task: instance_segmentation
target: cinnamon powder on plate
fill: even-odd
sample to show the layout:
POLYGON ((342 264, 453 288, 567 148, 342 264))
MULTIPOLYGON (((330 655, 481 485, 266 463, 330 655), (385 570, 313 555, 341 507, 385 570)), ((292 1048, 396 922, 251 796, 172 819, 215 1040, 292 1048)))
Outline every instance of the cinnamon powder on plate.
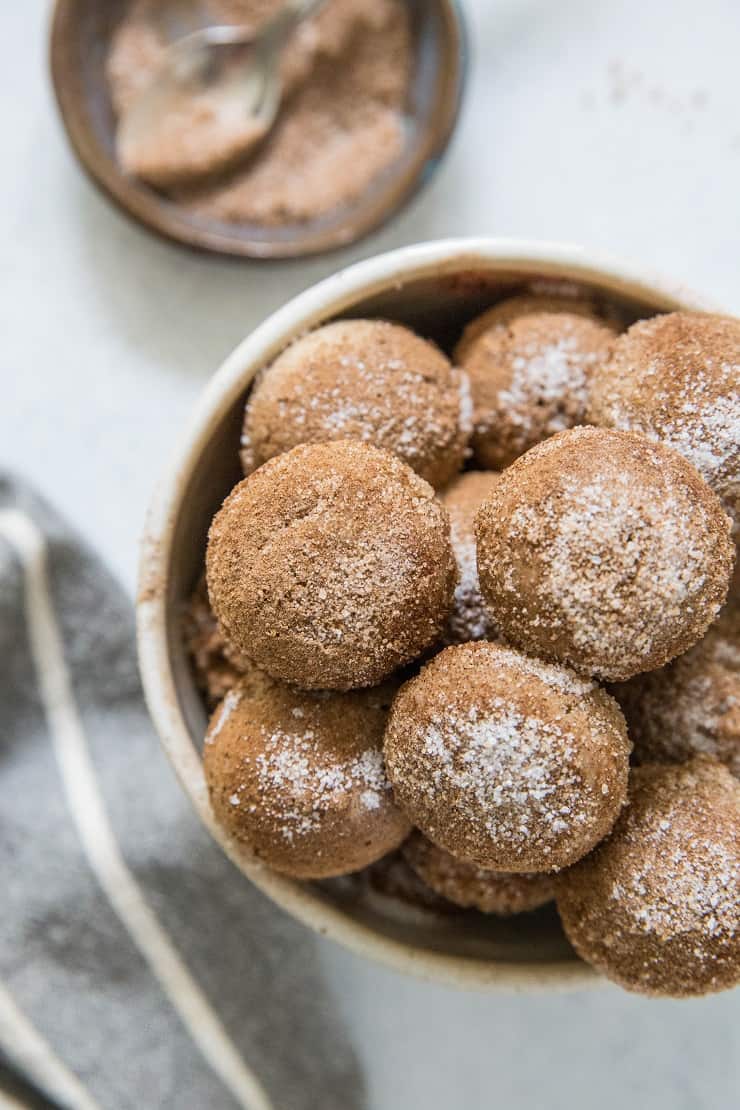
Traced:
MULTIPOLYGON (((411 33, 407 9, 402 0, 378 0, 363 6, 352 0, 330 0, 318 15, 301 26, 285 50, 282 62, 284 97, 278 120, 266 141, 238 167, 214 177, 171 185, 166 191, 179 205, 197 215, 233 223, 256 223, 269 226, 314 220, 357 199, 401 154, 404 142, 403 114, 412 68, 411 33)), ((114 108, 120 116, 157 69, 168 43, 166 19, 157 0, 134 0, 113 37, 106 69, 114 108)), ((201 3, 192 4, 192 27, 218 23, 235 23, 256 28, 279 9, 282 0, 212 0, 201 3)), ((214 113, 214 127, 219 127, 218 115, 214 113)))

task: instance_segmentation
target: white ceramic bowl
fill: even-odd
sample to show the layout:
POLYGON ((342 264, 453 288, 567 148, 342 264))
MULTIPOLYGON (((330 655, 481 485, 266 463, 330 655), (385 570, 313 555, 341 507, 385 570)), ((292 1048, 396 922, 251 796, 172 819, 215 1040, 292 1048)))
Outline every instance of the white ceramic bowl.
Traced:
POLYGON ((164 747, 200 819, 243 874, 286 911, 310 927, 360 953, 402 971, 461 986, 526 989, 568 988, 598 982, 597 976, 575 956, 562 935, 554 908, 508 921, 471 914, 447 917, 419 912, 405 914, 391 899, 366 897, 352 883, 318 885, 287 880, 249 859, 213 820, 199 754, 207 718, 184 652, 180 631, 182 607, 202 570, 208 524, 230 488, 240 477, 237 454, 244 397, 255 374, 298 334, 336 316, 380 316, 400 320, 449 347, 465 322, 502 295, 536 279, 574 282, 589 289, 605 303, 618 306, 628 319, 681 308, 707 308, 692 295, 598 258, 577 247, 501 240, 471 239, 438 242, 399 249, 345 269, 305 292, 272 315, 237 347, 204 391, 173 467, 160 485, 149 512, 141 558, 138 625, 140 663, 148 706, 164 747))

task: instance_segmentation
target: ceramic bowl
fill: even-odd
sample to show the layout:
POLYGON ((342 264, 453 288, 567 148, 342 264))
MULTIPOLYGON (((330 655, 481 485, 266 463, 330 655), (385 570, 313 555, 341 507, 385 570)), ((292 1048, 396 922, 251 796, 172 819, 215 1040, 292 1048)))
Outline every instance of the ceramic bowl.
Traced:
POLYGON ((406 139, 402 154, 356 201, 314 221, 269 228, 247 223, 224 223, 208 217, 194 215, 120 170, 114 152, 116 123, 107 87, 104 69, 112 33, 131 0, 56 0, 52 24, 50 58, 53 84, 63 123, 76 155, 91 179, 126 213, 160 235, 193 247, 218 253, 260 259, 293 258, 320 253, 353 243, 392 217, 428 181, 448 145, 458 117, 466 77, 466 41, 462 13, 455 0, 406 0, 411 14, 415 63, 404 119, 406 139))
POLYGON ((298 334, 334 318, 346 316, 382 317, 402 321, 450 350, 465 323, 500 297, 537 283, 575 285, 588 291, 606 311, 618 313, 624 323, 667 310, 709 308, 690 294, 599 259, 576 247, 475 239, 432 243, 393 251, 341 271, 292 300, 245 338, 216 374, 201 397, 175 462, 158 488, 149 513, 142 547, 138 615, 140 662, 148 704, 163 745, 200 819, 243 874, 292 916, 357 952, 404 971, 442 982, 490 988, 549 989, 579 986, 599 980, 568 946, 553 906, 509 920, 468 913, 445 915, 412 909, 357 882, 303 883, 285 878, 252 861, 213 821, 200 756, 206 716, 180 637, 182 607, 202 571, 208 525, 228 491, 241 478, 237 455, 245 396, 256 373, 298 334))

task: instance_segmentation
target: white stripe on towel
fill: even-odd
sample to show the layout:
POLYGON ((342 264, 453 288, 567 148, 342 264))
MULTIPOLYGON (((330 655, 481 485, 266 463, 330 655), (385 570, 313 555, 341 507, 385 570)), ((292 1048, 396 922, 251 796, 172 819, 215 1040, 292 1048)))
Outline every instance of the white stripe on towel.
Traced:
MULTIPOLYGON (((7 990, 0 983, 0 1040, 13 1064, 42 1092, 70 1110, 99 1110, 99 1106, 88 1093, 79 1080, 56 1055, 53 1050, 20 1010, 7 990)), ((6 1105, 21 1105, 15 1100, 6 1099, 6 1105)))
POLYGON ((29 517, 15 510, 0 511, 0 532, 12 543, 23 563, 26 585, 26 610, 30 645, 44 706, 70 810, 92 870, 110 902, 148 964, 206 1061, 245 1110, 272 1110, 270 1100, 255 1074, 249 1069, 219 1019, 182 960, 123 859, 107 815, 72 690, 49 589, 45 538, 29 517))

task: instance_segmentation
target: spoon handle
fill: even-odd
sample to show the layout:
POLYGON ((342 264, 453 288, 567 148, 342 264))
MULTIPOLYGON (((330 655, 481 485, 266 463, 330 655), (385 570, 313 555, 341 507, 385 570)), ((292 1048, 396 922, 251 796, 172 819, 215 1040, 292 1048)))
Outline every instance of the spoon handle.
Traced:
POLYGON ((319 10, 325 4, 327 0, 286 0, 284 5, 264 30, 264 37, 276 46, 285 42, 299 24, 319 10))
POLYGON ((302 20, 308 18, 324 5, 327 0, 286 0, 285 10, 291 12, 297 20, 302 20))

